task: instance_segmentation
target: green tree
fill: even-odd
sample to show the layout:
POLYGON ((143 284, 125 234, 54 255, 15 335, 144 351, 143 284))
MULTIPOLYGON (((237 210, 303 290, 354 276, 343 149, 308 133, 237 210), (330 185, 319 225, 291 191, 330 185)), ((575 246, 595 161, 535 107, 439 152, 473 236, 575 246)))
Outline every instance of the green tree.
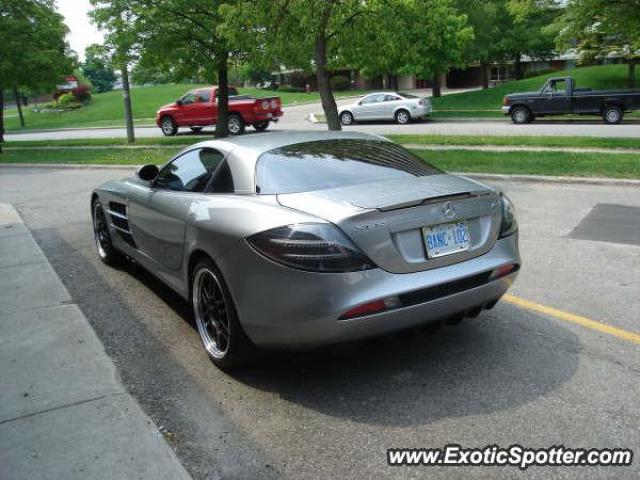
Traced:
POLYGON ((129 70, 131 64, 135 59, 135 53, 139 42, 135 26, 136 17, 133 10, 133 0, 90 0, 93 9, 89 14, 91 19, 101 29, 106 31, 105 45, 111 55, 112 63, 119 67, 122 81, 123 99, 128 143, 134 143, 135 139, 130 93, 129 70))
MULTIPOLYGON (((63 17, 55 11, 53 0, 13 0, 0 2, 0 154, 1 144, 4 140, 4 123, 3 119, 4 101, 3 94, 4 90, 12 89, 17 100, 21 97, 20 88, 41 89, 50 89, 60 82, 62 77, 72 71, 73 61, 65 40, 67 29, 63 21, 63 17)), ((21 123, 24 128, 24 121, 19 101, 17 101, 21 123)))
POLYGON ((85 60, 81 67, 82 72, 89 80, 97 92, 101 93, 111 91, 116 78, 114 70, 111 64, 111 60, 109 52, 105 46, 98 44, 92 44, 85 49, 85 60))
MULTIPOLYGON (((564 50, 577 47, 582 62, 590 62, 599 58, 605 58, 611 55, 622 56, 628 64, 628 86, 634 89, 636 81, 635 69, 640 55, 640 0, 568 0, 564 5, 562 13, 548 30, 555 33, 558 47, 564 50)), ((527 4, 523 5, 514 1, 514 8, 519 8, 527 14, 534 6, 527 4), (528 6, 529 10, 524 9, 528 6)))
POLYGON ((351 30, 347 48, 344 49, 343 55, 349 65, 368 75, 391 74, 390 80, 399 75, 413 75, 434 80, 434 96, 440 96, 440 77, 453 67, 463 65, 465 60, 464 54, 473 39, 473 30, 467 23, 466 15, 459 13, 450 0, 373 0, 368 3, 368 11, 360 20, 358 27, 351 30))
POLYGON ((155 69, 170 72, 174 78, 202 78, 211 83, 217 82, 219 86, 218 113, 215 135, 219 137, 228 137, 228 66, 230 56, 235 54, 232 46, 224 32, 225 16, 221 13, 224 6, 232 19, 233 1, 200 0, 136 0, 137 31, 141 38, 140 49, 140 64, 147 72, 155 69))

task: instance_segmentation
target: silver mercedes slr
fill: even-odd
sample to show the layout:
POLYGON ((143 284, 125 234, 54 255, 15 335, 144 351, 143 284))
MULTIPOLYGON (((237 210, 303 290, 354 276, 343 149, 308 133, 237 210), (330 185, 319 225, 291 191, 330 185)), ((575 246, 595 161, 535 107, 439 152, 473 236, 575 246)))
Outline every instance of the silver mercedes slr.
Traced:
POLYGON ((97 253, 109 265, 131 260, 143 266, 192 304, 195 321, 204 346, 214 363, 223 368, 247 363, 259 349, 301 349, 372 336, 446 320, 454 322, 493 307, 514 281, 521 264, 514 206, 504 194, 475 181, 443 172, 402 147, 383 138, 354 132, 280 132, 200 142, 183 150, 162 167, 143 165, 134 177, 107 182, 92 192, 91 207, 97 253))

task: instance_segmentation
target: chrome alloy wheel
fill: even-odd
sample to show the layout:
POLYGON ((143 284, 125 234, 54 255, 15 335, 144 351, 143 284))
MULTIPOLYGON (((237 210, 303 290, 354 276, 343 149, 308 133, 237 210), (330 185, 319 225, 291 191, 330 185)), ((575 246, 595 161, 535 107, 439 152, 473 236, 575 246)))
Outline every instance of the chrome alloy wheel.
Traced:
POLYGON ((525 123, 527 119, 527 116, 525 111, 521 109, 520 109, 515 112, 515 118, 518 124, 519 123, 525 123))
POLYGON ((215 359, 220 359, 225 356, 229 347, 230 333, 230 324, 229 313, 220 282, 214 273, 207 268, 201 268, 196 274, 193 285, 192 302, 198 330, 206 351, 215 359))
POLYGON ((231 134, 236 135, 240 134, 242 129, 241 120, 235 115, 229 117, 228 124, 228 129, 231 134))
POLYGON ((409 114, 406 111, 402 110, 403 111, 399 111, 396 115, 396 121, 400 124, 406 124, 409 122, 410 118, 409 114))
POLYGON ((106 216, 102 207, 98 200, 94 205, 93 219, 94 235, 96 246, 99 256, 104 260, 107 256, 107 251, 109 248, 111 243, 106 216))
POLYGON ((609 109, 606 113, 606 118, 609 123, 617 123, 620 119, 620 115, 617 109, 609 109))
POLYGON ((168 117, 167 117, 162 120, 161 127, 162 130, 165 135, 170 136, 174 134, 174 130, 175 128, 174 123, 172 119, 168 117))

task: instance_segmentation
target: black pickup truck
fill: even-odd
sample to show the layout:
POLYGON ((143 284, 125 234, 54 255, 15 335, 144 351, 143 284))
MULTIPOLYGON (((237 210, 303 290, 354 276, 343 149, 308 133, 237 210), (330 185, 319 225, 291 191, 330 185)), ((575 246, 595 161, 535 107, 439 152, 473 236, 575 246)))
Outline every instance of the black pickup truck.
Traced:
POLYGON ((625 113, 634 110, 640 110, 640 90, 594 90, 586 88, 575 88, 575 83, 572 77, 550 78, 545 85, 537 92, 516 93, 505 96, 503 100, 502 112, 506 115, 510 115, 514 123, 519 124, 529 123, 537 117, 571 114, 602 116, 604 122, 608 124, 617 124, 621 122, 625 113))

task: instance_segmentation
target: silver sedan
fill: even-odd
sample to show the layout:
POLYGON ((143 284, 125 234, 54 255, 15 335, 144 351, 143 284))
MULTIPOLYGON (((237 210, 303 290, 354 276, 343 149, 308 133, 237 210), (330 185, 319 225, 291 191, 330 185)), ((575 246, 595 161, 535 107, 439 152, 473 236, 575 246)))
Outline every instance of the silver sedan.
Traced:
POLYGON ((131 259, 144 267, 191 303, 198 330, 207 353, 220 368, 246 363, 259 347, 297 349, 361 338, 448 319, 456 321, 492 307, 510 287, 520 267, 515 210, 507 197, 487 186, 463 177, 450 175, 425 162, 406 149, 383 138, 354 132, 282 132, 201 142, 183 150, 161 168, 146 164, 134 177, 107 182, 92 192, 91 204, 95 242, 100 259, 111 265, 131 259))
POLYGON ((429 98, 422 98, 411 94, 394 92, 378 92, 367 95, 360 100, 351 104, 339 107, 339 117, 343 125, 350 125, 357 121, 384 120, 393 120, 400 124, 405 124, 415 119, 423 119, 432 113, 432 106, 429 98))

